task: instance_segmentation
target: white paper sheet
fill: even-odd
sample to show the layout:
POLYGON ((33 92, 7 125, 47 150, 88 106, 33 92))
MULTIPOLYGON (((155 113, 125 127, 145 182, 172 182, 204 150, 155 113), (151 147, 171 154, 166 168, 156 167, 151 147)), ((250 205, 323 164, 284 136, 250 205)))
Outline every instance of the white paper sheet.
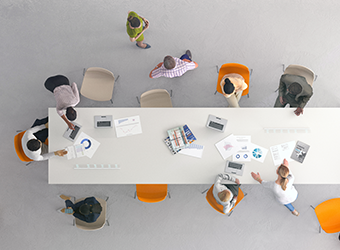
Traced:
POLYGON ((187 148, 183 149, 178 152, 180 154, 191 156, 199 158, 202 158, 203 150, 204 150, 204 146, 192 143, 187 148))
POLYGON ((251 143, 251 136, 249 135, 235 135, 236 140, 240 148, 240 150, 239 150, 233 154, 233 161, 238 162, 247 162, 251 161, 251 153, 249 148, 251 143))
POLYGON ((81 132, 81 133, 78 137, 74 143, 74 145, 81 144, 83 144, 85 148, 85 155, 90 158, 92 158, 94 154, 98 148, 100 144, 98 141, 84 133, 85 132, 81 132))
POLYGON ((132 116, 134 117, 130 117, 122 118, 114 120, 115 127, 116 131, 117 138, 122 137, 133 135, 140 134, 142 133, 142 129, 139 116, 132 116))
POLYGON ((232 155, 240 149, 240 147, 234 135, 232 134, 215 144, 216 147, 219 152, 224 160, 231 156, 232 155))
POLYGON ((85 146, 82 144, 78 144, 76 145, 68 146, 66 149, 67 153, 66 156, 68 160, 81 157, 86 156, 85 153, 85 146))
POLYGON ((253 159, 262 163, 263 163, 265 159, 268 152, 268 149, 262 147, 258 145, 251 143, 249 147, 251 154, 251 159, 253 159))
POLYGON ((291 142, 284 143, 270 147, 271 154, 274 162, 275 167, 276 166, 280 165, 283 161, 285 159, 288 161, 292 161, 292 159, 290 157, 295 146, 295 141, 289 141, 291 142))

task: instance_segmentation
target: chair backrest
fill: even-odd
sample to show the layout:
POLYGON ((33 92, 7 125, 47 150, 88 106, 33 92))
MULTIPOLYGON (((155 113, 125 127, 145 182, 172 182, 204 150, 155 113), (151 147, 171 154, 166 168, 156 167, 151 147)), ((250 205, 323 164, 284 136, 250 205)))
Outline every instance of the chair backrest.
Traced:
MULTIPOLYGON (((107 203, 106 201, 100 198, 95 197, 96 200, 101 204, 102 210, 100 215, 96 221, 92 223, 88 223, 79 219, 75 218, 76 226, 81 229, 84 230, 89 230, 91 231, 98 230, 104 227, 106 221, 106 217, 107 203)), ((82 198, 75 201, 78 202, 83 200, 87 198, 82 198)))
POLYGON ((112 97, 114 86, 115 79, 113 73, 103 68, 93 67, 87 69, 84 76, 83 81, 80 92, 83 96, 96 101, 108 101, 112 99, 112 97))
POLYGON ((248 86, 242 93, 242 96, 247 95, 249 92, 249 88, 250 72, 248 68, 244 65, 236 63, 226 63, 221 66, 218 77, 216 90, 220 93, 223 94, 220 83, 224 75, 234 73, 241 75, 244 78, 245 82, 248 86))
POLYGON ((14 144, 15 150, 20 160, 24 162, 29 162, 33 161, 32 159, 28 158, 25 154, 23 150, 22 143, 21 141, 23 136, 26 131, 25 131, 18 133, 14 138, 14 144))
POLYGON ((327 233, 335 233, 340 231, 340 198, 335 198, 323 202, 320 204, 315 208, 315 212, 320 224, 321 228, 327 233))
MULTIPOLYGON (((213 195, 213 191, 214 185, 212 185, 210 189, 208 191, 206 195, 206 198, 209 204, 217 211, 223 214, 223 206, 217 202, 213 195)), ((237 200, 234 207, 231 209, 229 213, 235 208, 240 201, 244 198, 244 194, 242 190, 239 188, 237 200)))
POLYGON ((296 75, 300 76, 305 77, 308 84, 312 86, 315 78, 315 76, 314 72, 310 69, 304 66, 298 65, 290 65, 285 69, 284 74, 296 75))
POLYGON ((144 202, 153 203, 163 201, 166 197, 168 193, 167 189, 168 185, 166 184, 136 184, 136 194, 139 200, 144 202))
POLYGON ((143 93, 140 98, 140 103, 141 107, 173 107, 172 105, 171 98, 167 90, 163 89, 152 89, 154 90, 150 90, 143 93))

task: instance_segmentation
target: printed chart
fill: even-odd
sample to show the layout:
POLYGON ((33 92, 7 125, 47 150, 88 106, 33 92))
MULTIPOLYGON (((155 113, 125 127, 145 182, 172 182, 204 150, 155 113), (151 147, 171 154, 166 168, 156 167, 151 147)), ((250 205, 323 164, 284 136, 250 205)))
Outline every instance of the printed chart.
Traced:
POLYGON ((132 116, 134 117, 130 117, 118 119, 114 120, 115 127, 116 131, 117 138, 122 137, 133 135, 141 134, 142 132, 142 130, 139 116, 132 116))

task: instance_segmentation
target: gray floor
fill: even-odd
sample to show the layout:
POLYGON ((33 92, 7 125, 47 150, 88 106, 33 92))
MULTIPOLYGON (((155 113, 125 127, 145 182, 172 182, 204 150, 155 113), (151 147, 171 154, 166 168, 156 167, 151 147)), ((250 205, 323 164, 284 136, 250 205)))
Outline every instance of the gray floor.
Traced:
POLYGON ((335 0, 278 0, 274 1, 264 0, 251 1, 219 0, 128 1, 90 0, 57 1, 47 0, 2 0, 0 4, 1 106, 2 121, 1 172, 0 186, 2 202, 0 206, 0 232, 2 249, 219 249, 340 249, 336 234, 318 233, 318 223, 310 204, 316 205, 327 199, 339 196, 340 185, 296 185, 300 196, 294 204, 301 214, 298 218, 293 216, 282 206, 276 203, 271 193, 257 185, 244 185, 242 189, 249 194, 237 208, 231 217, 222 216, 210 207, 201 193, 208 186, 202 185, 170 185, 172 198, 158 204, 145 204, 133 199, 135 187, 131 185, 47 185, 47 162, 38 162, 27 169, 17 157, 12 144, 17 129, 27 129, 36 117, 47 116, 47 108, 55 105, 53 95, 43 88, 43 83, 50 75, 63 74, 81 86, 83 68, 94 66, 106 68, 121 76, 114 89, 113 104, 93 102, 81 96, 80 107, 104 106, 123 107, 138 107, 136 97, 147 90, 157 88, 173 89, 173 103, 175 107, 228 107, 223 95, 214 95, 217 77, 215 65, 231 62, 243 63, 253 69, 250 87, 250 98, 243 97, 240 102, 241 107, 271 107, 275 101, 279 78, 282 73, 282 64, 302 64, 314 70, 319 77, 314 85, 315 93, 304 113, 308 116, 308 107, 340 107, 338 76, 340 52, 340 27, 339 2, 335 0), (108 217, 112 225, 96 232, 84 232, 72 226, 72 218, 55 212, 64 203, 56 196, 61 193, 82 197, 89 195, 110 196, 108 217), (191 49, 195 61, 199 64, 198 68, 177 79, 148 79, 149 71, 167 55, 179 56, 187 49, 191 49), (150 29, 145 32, 145 41, 153 47, 143 51, 130 42, 124 28, 128 10, 135 10, 150 21, 150 29))

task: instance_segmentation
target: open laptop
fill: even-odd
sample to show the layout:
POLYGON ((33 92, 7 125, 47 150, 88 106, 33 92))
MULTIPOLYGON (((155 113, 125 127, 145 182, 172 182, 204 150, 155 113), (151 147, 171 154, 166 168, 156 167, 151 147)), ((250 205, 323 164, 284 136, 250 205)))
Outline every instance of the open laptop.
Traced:
POLYGON ((76 129, 72 130, 69 128, 68 127, 63 136, 67 139, 71 141, 74 141, 80 130, 81 127, 82 126, 74 122, 71 123, 74 124, 75 128, 76 129))
POLYGON ((245 164, 243 163, 228 161, 226 161, 225 170, 223 170, 227 173, 231 173, 234 174, 241 176, 243 175, 243 171, 245 167, 245 164))

